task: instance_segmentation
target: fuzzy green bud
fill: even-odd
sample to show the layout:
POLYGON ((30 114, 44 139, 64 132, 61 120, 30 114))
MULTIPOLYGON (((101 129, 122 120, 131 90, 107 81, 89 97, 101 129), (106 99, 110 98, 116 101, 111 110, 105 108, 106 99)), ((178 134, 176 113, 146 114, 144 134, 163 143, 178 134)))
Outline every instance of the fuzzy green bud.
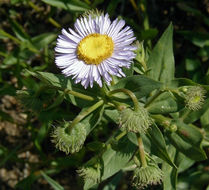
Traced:
POLYGON ((57 127, 53 132, 51 136, 52 137, 52 141, 59 150, 65 152, 66 154, 78 152, 82 147, 86 138, 86 130, 84 125, 80 123, 78 123, 74 126, 70 132, 70 134, 67 133, 67 129, 70 125, 70 123, 66 123, 65 122, 64 127, 57 127))
POLYGON ((146 132, 149 127, 153 122, 153 121, 149 115, 148 111, 145 108, 141 107, 140 108, 140 109, 136 111, 133 111, 133 110, 129 108, 125 109, 120 112, 119 120, 119 124, 122 130, 126 130, 127 132, 142 133, 146 133, 146 132))
POLYGON ((143 189, 149 185, 153 185, 160 184, 162 180, 163 176, 163 172, 162 171, 157 165, 157 164, 152 163, 144 167, 137 167, 134 171, 134 173, 132 181, 132 185, 138 189, 143 189))
POLYGON ((201 108, 204 103, 205 96, 206 92, 202 87, 198 86, 192 86, 191 88, 190 86, 186 92, 185 97, 185 101, 186 107, 190 110, 197 110, 201 109, 201 108))
POLYGON ((101 180, 101 172, 102 168, 101 161, 98 159, 93 158, 93 159, 88 162, 87 163, 87 164, 80 169, 78 170, 77 171, 80 177, 81 177, 85 180, 88 180, 92 183, 90 184, 95 184, 100 182, 101 180))
POLYGON ((97 9, 92 9, 94 10, 89 10, 83 13, 82 16, 88 18, 89 18, 89 15, 91 15, 91 18, 95 18, 99 16, 104 15, 104 12, 97 9))
POLYGON ((176 132, 178 128, 176 124, 171 124, 168 128, 170 132, 176 132))
POLYGON ((144 62, 145 62, 145 52, 143 44, 143 42, 136 41, 137 50, 136 51, 136 58, 135 58, 139 63, 144 62))

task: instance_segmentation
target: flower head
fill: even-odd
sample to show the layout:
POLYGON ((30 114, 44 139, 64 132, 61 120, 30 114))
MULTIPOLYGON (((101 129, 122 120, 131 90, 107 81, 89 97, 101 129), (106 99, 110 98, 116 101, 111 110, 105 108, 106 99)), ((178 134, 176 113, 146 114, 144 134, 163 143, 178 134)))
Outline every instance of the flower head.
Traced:
POLYGON ((163 173, 161 169, 157 166, 157 164, 152 163, 145 167, 137 167, 134 171, 134 173, 132 181, 132 185, 136 187, 138 189, 143 189, 149 185, 155 185, 161 183, 163 177, 163 173))
POLYGON ((206 91, 201 87, 199 86, 191 86, 193 87, 189 87, 186 91, 185 98, 185 103, 187 108, 191 110, 197 110, 201 109, 201 108, 204 103, 206 91))
POLYGON ((62 31, 62 34, 58 36, 56 48, 55 46, 56 56, 55 61, 57 66, 62 69, 62 73, 66 76, 73 76, 73 79, 75 79, 75 83, 81 83, 86 89, 90 84, 90 87, 93 87, 93 82, 96 81, 101 88, 102 84, 102 78, 109 84, 112 79, 111 74, 120 77, 125 76, 122 70, 122 66, 123 67, 129 68, 131 64, 132 60, 135 56, 134 49, 135 51, 136 47, 131 45, 135 39, 133 31, 131 30, 129 26, 124 27, 126 22, 123 20, 116 19, 112 22, 111 22, 108 14, 96 13, 98 14, 93 14, 93 12, 88 12, 82 17, 77 19, 74 25, 74 30, 69 28, 67 32, 64 28, 62 31))
POLYGON ((56 148, 66 153, 66 154, 78 152, 82 147, 86 138, 86 133, 85 126, 80 123, 77 123, 72 129, 70 134, 69 135, 66 131, 67 127, 69 127, 70 124, 65 122, 64 127, 60 126, 57 127, 53 132, 51 136, 52 136, 52 142, 55 143, 56 148))
POLYGON ((88 163, 83 166, 83 167, 78 170, 77 171, 80 177, 82 177, 84 180, 88 180, 93 184, 99 183, 101 179, 101 172, 102 168, 101 161, 100 159, 94 157, 94 158, 87 162, 88 163))
POLYGON ((128 132, 141 133, 145 133, 151 124, 153 124, 153 120, 152 119, 149 115, 148 111, 143 107, 140 106, 140 109, 136 111, 133 110, 129 108, 125 109, 120 112, 119 123, 120 126, 122 130, 126 130, 128 132))

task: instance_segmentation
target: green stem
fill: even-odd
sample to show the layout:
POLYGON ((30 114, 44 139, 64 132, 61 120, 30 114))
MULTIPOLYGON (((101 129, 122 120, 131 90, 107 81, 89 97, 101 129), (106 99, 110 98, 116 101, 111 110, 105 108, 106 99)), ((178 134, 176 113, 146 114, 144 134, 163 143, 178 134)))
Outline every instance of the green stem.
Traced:
POLYGON ((171 122, 171 118, 166 117, 162 115, 151 115, 151 116, 157 124, 158 124, 164 127, 164 128, 168 128, 170 126, 171 122))
POLYGON ((122 131, 119 135, 115 137, 115 140, 118 141, 124 136, 128 133, 126 131, 122 131))
POLYGON ((64 93, 70 94, 76 97, 89 101, 93 101, 96 99, 92 97, 78 92, 71 90, 67 89, 63 91, 66 92, 64 93))
POLYGON ((146 108, 147 107, 160 95, 163 91, 159 90, 146 102, 144 107, 146 108))
POLYGON ((127 89, 121 88, 122 89, 118 89, 108 92, 107 94, 108 96, 112 96, 113 94, 122 92, 128 95, 129 95, 132 100, 134 104, 134 107, 135 111, 138 111, 140 108, 137 98, 134 93, 127 89))
POLYGON ((133 8, 134 9, 139 20, 140 23, 142 19, 139 12, 139 9, 135 1, 136 0, 130 0, 130 2, 133 8))
POLYGON ((88 108, 84 111, 82 112, 78 115, 77 116, 72 122, 68 128, 67 130, 69 134, 70 132, 71 134, 71 131, 76 124, 78 123, 88 115, 92 112, 98 108, 103 105, 104 101, 105 100, 101 100, 99 101, 95 104, 88 108))
POLYGON ((137 134, 137 137, 139 149, 140 158, 142 165, 142 167, 147 167, 147 163, 145 154, 143 142, 140 134, 137 134))
POLYGON ((35 95, 38 96, 40 95, 41 91, 45 90, 46 89, 54 89, 62 91, 64 91, 64 93, 73 95, 73 96, 89 101, 93 101, 96 99, 92 97, 78 92, 72 90, 66 89, 64 89, 60 87, 51 86, 47 85, 44 85, 40 87, 38 91, 37 91, 35 95))
POLYGON ((186 109, 182 116, 181 115, 180 120, 184 121, 184 120, 191 112, 191 110, 187 109, 186 109))
MULTIPOLYGON (((147 12, 147 1, 145 0, 141 0, 140 3, 141 12, 143 13, 143 17, 144 17, 143 21, 143 25, 145 32, 147 29, 148 31, 150 27, 149 24, 149 18, 147 12)), ((148 40, 147 43, 151 49, 151 40, 148 40)))
POLYGON ((3 30, 0 29, 0 34, 14 41, 16 44, 20 44, 21 43, 20 40, 13 36, 3 30))
POLYGON ((57 22, 51 17, 49 17, 48 20, 51 24, 58 28, 61 28, 61 25, 57 22))

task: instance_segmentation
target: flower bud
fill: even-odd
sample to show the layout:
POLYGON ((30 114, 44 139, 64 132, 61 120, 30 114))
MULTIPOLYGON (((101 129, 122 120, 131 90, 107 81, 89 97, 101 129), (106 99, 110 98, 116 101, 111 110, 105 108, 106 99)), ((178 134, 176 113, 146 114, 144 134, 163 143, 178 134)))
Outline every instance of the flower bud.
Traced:
POLYGON ((160 184, 162 180, 163 176, 163 173, 161 169, 155 163, 151 163, 145 167, 137 167, 134 171, 134 173, 132 181, 132 185, 138 189, 143 189, 149 185, 153 185, 160 184))
POLYGON ((70 123, 65 123, 63 127, 60 126, 55 129, 52 134, 52 141, 59 150, 65 152, 66 154, 78 152, 82 147, 86 138, 86 132, 85 127, 83 124, 79 123, 74 126, 71 131, 69 135, 66 131, 66 130, 70 125, 70 123))
POLYGON ((176 124, 171 124, 168 128, 169 131, 171 132, 175 132, 179 129, 178 128, 176 124))
POLYGON ((125 109, 120 112, 119 120, 119 124, 122 130, 126 130, 128 132, 141 133, 145 133, 149 127, 153 122, 154 121, 150 118, 149 114, 145 108, 141 107, 140 108, 138 111, 133 111, 133 110, 129 108, 125 109))
POLYGON ((136 55, 135 59, 140 63, 147 61, 145 59, 145 50, 143 44, 143 42, 136 41, 137 50, 136 51, 136 55))
POLYGON ((192 86, 191 88, 190 86, 186 92, 185 97, 185 103, 187 108, 191 110, 197 110, 201 109, 202 106, 204 102, 206 92, 202 87, 198 86, 192 86))
POLYGON ((94 158, 88 162, 87 163, 85 166, 78 170, 77 171, 80 177, 81 177, 85 180, 90 180, 92 184, 95 184, 100 182, 101 180, 101 168, 102 170, 101 161, 98 159, 94 159, 94 158))

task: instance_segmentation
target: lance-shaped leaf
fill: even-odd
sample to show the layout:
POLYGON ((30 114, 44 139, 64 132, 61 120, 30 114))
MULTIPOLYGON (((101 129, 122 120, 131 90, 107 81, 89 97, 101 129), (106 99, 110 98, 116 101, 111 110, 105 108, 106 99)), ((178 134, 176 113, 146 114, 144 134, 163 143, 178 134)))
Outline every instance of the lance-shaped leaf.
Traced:
POLYGON ((149 77, 156 80, 156 81, 160 81, 164 82, 166 86, 170 83, 170 81, 174 79, 174 75, 175 69, 174 65, 173 46, 173 28, 172 24, 170 24, 157 43, 150 55, 147 64, 150 71, 147 73, 149 77))
POLYGON ((201 144, 197 144, 197 142, 200 140, 196 140, 195 143, 191 140, 195 138, 195 135, 198 139, 199 135, 198 132, 194 134, 189 133, 191 132, 194 132, 194 129, 191 129, 190 131, 189 125, 186 133, 184 133, 181 129, 175 133, 171 133, 167 134, 168 138, 172 145, 176 147, 176 149, 183 153, 186 156, 193 160, 199 161, 207 159, 207 157, 204 151, 201 146, 201 144))
POLYGON ((161 132, 155 124, 154 123, 148 131, 147 135, 146 135, 149 139, 151 143, 151 152, 168 163, 171 166, 176 168, 176 167, 169 155, 167 151, 166 144, 163 136, 161 132))

